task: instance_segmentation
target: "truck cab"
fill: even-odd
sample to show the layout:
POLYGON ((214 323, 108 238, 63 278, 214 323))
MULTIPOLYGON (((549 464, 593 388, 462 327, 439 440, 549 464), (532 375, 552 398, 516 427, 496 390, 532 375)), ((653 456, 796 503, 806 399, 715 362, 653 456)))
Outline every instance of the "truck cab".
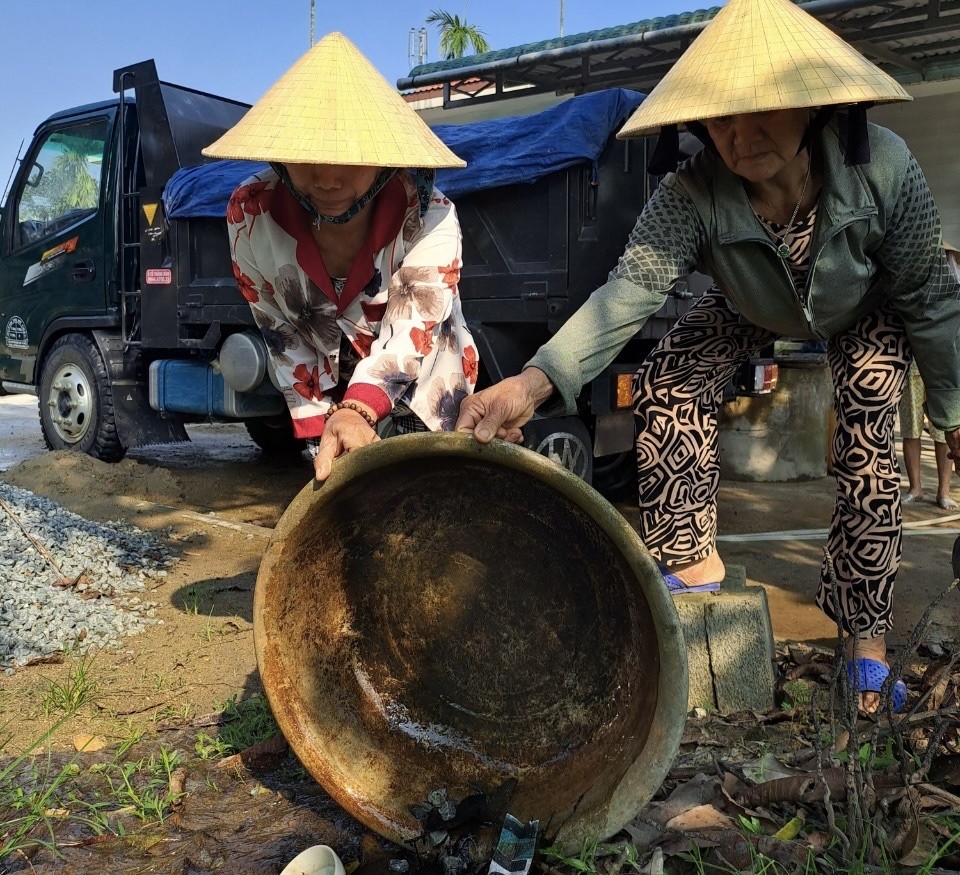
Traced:
POLYGON ((111 282, 114 266, 105 254, 113 250, 116 231, 114 217, 115 187, 109 183, 116 174, 117 101, 85 106, 52 116, 39 127, 15 178, 13 188, 0 218, 0 321, 3 327, 3 342, 0 346, 0 380, 13 384, 34 385, 42 338, 60 325, 99 327, 117 323, 115 294, 111 295, 111 282))
POLYGON ((49 448, 78 450, 110 462, 122 457, 128 447, 189 439, 183 425, 198 420, 239 419, 264 440, 293 440, 283 428, 286 409, 279 391, 271 384, 249 308, 237 292, 222 214, 179 220, 166 217, 162 192, 174 173, 207 163, 200 150, 234 124, 250 108, 245 104, 159 80, 152 60, 114 71, 115 99, 57 112, 39 126, 16 172, 0 217, 0 385, 7 391, 36 393, 43 435, 49 448))

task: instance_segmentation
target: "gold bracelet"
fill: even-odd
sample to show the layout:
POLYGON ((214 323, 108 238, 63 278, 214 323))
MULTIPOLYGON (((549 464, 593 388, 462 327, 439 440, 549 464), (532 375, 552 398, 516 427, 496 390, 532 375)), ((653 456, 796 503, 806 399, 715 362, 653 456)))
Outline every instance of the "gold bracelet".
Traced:
POLYGON ((376 431, 377 423, 375 418, 357 403, 352 401, 347 400, 333 404, 328 409, 324 416, 327 421, 333 414, 342 409, 350 409, 362 416, 371 428, 376 431))

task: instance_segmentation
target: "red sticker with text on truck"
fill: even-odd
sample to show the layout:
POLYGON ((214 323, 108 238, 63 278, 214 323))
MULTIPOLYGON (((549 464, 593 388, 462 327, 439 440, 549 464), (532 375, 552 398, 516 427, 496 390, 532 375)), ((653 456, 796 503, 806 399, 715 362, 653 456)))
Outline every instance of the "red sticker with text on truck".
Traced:
POLYGON ((168 268, 148 268, 145 272, 145 283, 149 285, 167 285, 172 283, 172 269, 168 268))

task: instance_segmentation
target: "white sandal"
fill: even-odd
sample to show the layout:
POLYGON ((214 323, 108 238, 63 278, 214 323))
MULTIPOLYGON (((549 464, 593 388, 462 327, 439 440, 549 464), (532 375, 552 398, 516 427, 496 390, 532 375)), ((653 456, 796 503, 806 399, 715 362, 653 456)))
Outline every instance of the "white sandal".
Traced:
POLYGON ((345 869, 342 862, 335 852, 327 845, 316 845, 305 850, 299 854, 282 870, 281 875, 345 875, 345 869))

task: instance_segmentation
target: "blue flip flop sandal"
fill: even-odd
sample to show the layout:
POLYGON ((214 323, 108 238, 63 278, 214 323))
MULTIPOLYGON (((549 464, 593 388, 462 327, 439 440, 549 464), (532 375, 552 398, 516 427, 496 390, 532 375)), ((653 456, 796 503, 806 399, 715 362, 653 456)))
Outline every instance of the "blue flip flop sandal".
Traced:
MULTIPOLYGON (((882 662, 867 658, 859 658, 856 662, 856 668, 852 662, 847 662, 848 676, 852 682, 856 671, 856 687, 859 692, 880 692, 883 684, 889 675, 889 668, 882 662)), ((905 706, 907 699, 907 690, 903 681, 898 679, 893 686, 892 695, 893 712, 900 712, 905 706)))
POLYGON ((687 586, 675 575, 669 572, 665 566, 657 565, 663 577, 669 591, 673 596, 689 593, 715 592, 720 590, 720 583, 716 582, 692 586, 687 586))

